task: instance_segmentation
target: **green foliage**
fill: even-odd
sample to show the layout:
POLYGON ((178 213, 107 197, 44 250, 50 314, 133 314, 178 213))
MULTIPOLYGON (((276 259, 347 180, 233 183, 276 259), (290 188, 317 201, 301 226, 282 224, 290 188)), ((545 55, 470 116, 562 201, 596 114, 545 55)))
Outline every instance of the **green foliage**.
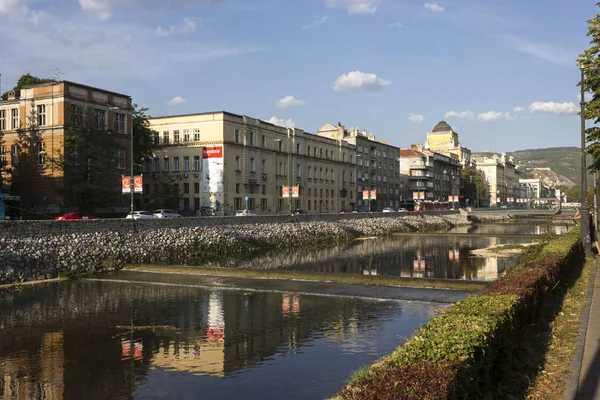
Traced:
POLYGON ((134 147, 133 146, 134 154, 134 163, 140 166, 144 159, 148 159, 152 158, 153 136, 154 131, 151 128, 148 120, 149 116, 146 114, 148 110, 147 108, 141 108, 136 104, 134 104, 132 114, 133 133, 134 147))
POLYGON ((18 147, 18 154, 17 163, 12 172, 12 182, 24 182, 32 180, 39 180, 43 174, 48 163, 41 164, 38 157, 40 146, 45 145, 37 124, 35 104, 32 102, 29 114, 27 117, 27 123, 25 127, 20 127, 17 131, 17 138, 15 143, 18 147))
MULTIPOLYGON (((17 82, 17 85, 11 90, 17 91, 26 86, 41 84, 46 83, 56 82, 56 79, 45 78, 41 78, 33 76, 29 73, 28 73, 21 76, 17 82)), ((2 94, 2 100, 7 100, 8 96, 8 91, 2 94)))
POLYGON ((149 206, 153 209, 168 208, 176 211, 179 210, 179 205, 181 197, 181 193, 178 187, 177 181, 172 176, 161 175, 159 179, 156 182, 155 186, 151 189, 150 194, 149 206))
POLYGON ((461 182, 463 183, 462 194, 465 199, 469 199, 469 203, 471 206, 478 207, 483 205, 487 205, 488 194, 486 181, 483 173, 475 168, 467 166, 462 169, 461 178, 461 182))
MULTIPOLYGON (((58 156, 49 161, 56 168, 64 171, 65 181, 64 186, 56 188, 62 195, 66 206, 77 207, 83 211, 92 212, 94 208, 106 207, 114 204, 115 200, 120 194, 120 176, 127 170, 118 168, 118 152, 124 156, 127 139, 111 133, 97 126, 93 110, 85 107, 83 114, 83 118, 77 126, 72 126, 64 136, 64 152, 59 152, 58 156)), ((120 162, 124 163, 124 157, 120 162)))

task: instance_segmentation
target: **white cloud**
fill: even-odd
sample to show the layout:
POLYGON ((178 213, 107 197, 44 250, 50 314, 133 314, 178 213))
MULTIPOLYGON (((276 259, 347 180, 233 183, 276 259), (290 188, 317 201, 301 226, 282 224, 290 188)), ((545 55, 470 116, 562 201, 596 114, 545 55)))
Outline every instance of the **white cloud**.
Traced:
POLYGON ((334 87, 335 91, 352 90, 359 90, 357 89, 376 91, 374 90, 379 90, 391 83, 390 81, 377 77, 377 75, 372 73, 365 73, 358 71, 353 71, 346 74, 343 74, 337 77, 334 87))
POLYGON ((377 8, 377 4, 379 0, 325 0, 326 6, 330 8, 342 8, 347 10, 349 14, 375 14, 377 8))
POLYGON ((422 123, 425 119, 424 115, 416 114, 411 113, 408 119, 414 123, 422 123))
POLYGON ((442 6, 436 3, 424 3, 424 7, 436 13, 440 13, 445 11, 445 8, 442 6))
POLYGON ((472 112, 468 110, 460 112, 452 111, 446 112, 444 116, 444 119, 455 118, 462 119, 471 120, 475 117, 474 116, 473 112, 472 112))
POLYGON ((295 124, 291 119, 285 120, 284 119, 274 116, 269 119, 269 120, 265 121, 275 125, 287 128, 295 128, 295 124))
POLYGON ((38 10, 32 10, 23 4, 23 0, 0 0, 0 15, 6 15, 10 20, 29 22, 37 26, 43 21, 46 20, 51 19, 52 15, 44 11, 38 10))
POLYGON ((510 112, 506 112, 505 114, 504 112, 503 118, 508 120, 512 121, 516 120, 516 117, 510 114, 510 112))
POLYGON ((537 112, 550 113, 560 115, 571 115, 579 113, 579 108, 574 103, 570 102, 557 103, 555 102, 533 102, 529 107, 530 112, 537 112))
POLYGON ((276 106, 279 108, 288 108, 300 106, 303 106, 307 103, 303 100, 297 99, 293 96, 289 95, 282 98, 278 100, 276 106))
POLYGON ((219 3, 219 0, 171 0, 169 1, 159 0, 79 0, 79 5, 83 11, 95 15, 101 20, 108 20, 114 13, 117 9, 121 13, 144 10, 171 10, 179 8, 199 8, 214 3, 219 3))
POLYGON ((200 18, 190 17, 186 17, 181 23, 177 25, 173 25, 166 29, 161 26, 158 27, 155 33, 156 36, 168 36, 176 34, 181 34, 183 35, 190 34, 196 30, 199 25, 202 26, 202 21, 200 18))
POLYGON ((568 51, 561 47, 532 41, 515 36, 505 36, 507 35, 498 37, 501 43, 519 52, 553 63, 566 66, 572 66, 577 55, 576 53, 568 51))
POLYGON ((391 22, 390 27, 395 28, 402 28, 403 26, 403 24, 399 22, 394 22, 396 23, 392 23, 391 22))
POLYGON ((488 122, 495 121, 501 118, 503 114, 500 112, 493 111, 489 111, 487 112, 478 114, 477 119, 483 122, 488 122))
POLYGON ((523 107, 518 106, 514 108, 513 111, 514 112, 521 112, 525 110, 525 108, 523 107))
POLYGON ((188 101, 186 99, 181 96, 176 96, 167 102, 167 105, 173 106, 174 105, 179 105, 184 104, 188 101))
POLYGON ((307 25, 302 26, 301 28, 304 30, 309 29, 318 25, 321 25, 331 19, 331 18, 327 16, 324 16, 307 25))

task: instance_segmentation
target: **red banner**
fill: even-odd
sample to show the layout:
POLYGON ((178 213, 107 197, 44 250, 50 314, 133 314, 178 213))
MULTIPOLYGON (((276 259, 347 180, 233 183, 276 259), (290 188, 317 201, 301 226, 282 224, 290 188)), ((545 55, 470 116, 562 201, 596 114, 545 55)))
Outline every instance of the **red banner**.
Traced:
POLYGON ((216 147, 203 147, 202 152, 202 157, 203 159, 212 158, 223 158, 222 147, 220 146, 216 147))
MULTIPOLYGON (((143 193, 143 176, 141 175, 138 175, 134 176, 134 193, 143 193)), ((127 194, 131 193, 131 180, 129 176, 122 176, 122 192, 123 194, 127 194)))

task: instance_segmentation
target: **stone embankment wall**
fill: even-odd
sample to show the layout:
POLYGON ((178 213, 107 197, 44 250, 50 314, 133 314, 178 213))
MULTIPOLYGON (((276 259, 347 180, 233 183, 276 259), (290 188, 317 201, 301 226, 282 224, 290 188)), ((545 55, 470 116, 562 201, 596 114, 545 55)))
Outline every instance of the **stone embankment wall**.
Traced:
POLYGON ((244 256, 258 251, 324 247, 348 242, 363 236, 382 236, 397 232, 406 232, 427 229, 441 229, 455 225, 468 223, 466 218, 457 214, 411 214, 382 215, 366 214, 350 215, 346 218, 334 218, 315 220, 311 218, 276 217, 277 220, 251 217, 156 220, 130 221, 126 220, 13 222, 0 224, 0 285, 31 280, 54 278, 63 274, 68 275, 121 269, 126 264, 147 264, 200 265, 234 257, 244 256))

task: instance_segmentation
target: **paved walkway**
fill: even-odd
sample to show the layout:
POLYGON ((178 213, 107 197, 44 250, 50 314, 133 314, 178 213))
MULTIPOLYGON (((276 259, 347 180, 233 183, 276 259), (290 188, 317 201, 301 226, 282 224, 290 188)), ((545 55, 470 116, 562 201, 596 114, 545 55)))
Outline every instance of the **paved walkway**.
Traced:
POLYGON ((571 373, 566 383, 565 390, 563 394, 563 400, 600 400, 600 273, 598 269, 600 265, 600 259, 596 259, 596 265, 588 290, 588 300, 582 313, 582 319, 579 330, 579 337, 570 367, 571 373))

